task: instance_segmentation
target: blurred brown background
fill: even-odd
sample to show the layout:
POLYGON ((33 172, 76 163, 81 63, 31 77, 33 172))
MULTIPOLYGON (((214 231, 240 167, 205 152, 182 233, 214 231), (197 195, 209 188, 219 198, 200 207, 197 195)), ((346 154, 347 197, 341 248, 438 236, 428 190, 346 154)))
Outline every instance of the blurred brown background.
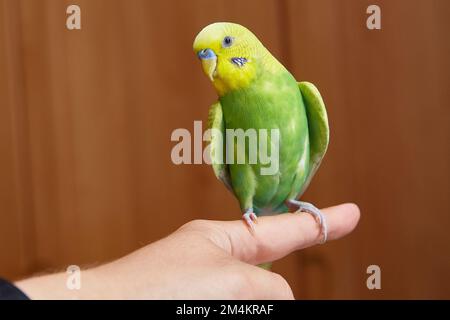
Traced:
POLYGON ((450 298, 450 159, 449 155, 450 85, 450 1, 349 1, 275 1, 201 0, 197 1, 91 0, 0 0, 0 275, 14 279, 38 272, 64 269, 70 264, 87 265, 116 258, 165 235, 191 219, 239 219, 240 213, 236 201, 216 179, 208 165, 175 166, 171 161, 171 132, 177 128, 192 128, 194 120, 206 120, 209 105, 217 98, 191 49, 194 37, 204 25, 217 21, 234 21, 249 27, 298 79, 311 81, 318 86, 326 102, 331 126, 331 145, 322 166, 304 198, 322 207, 349 201, 356 202, 363 212, 357 231, 344 239, 293 254, 276 263, 274 269, 287 278, 298 298, 450 298), (82 30, 68 31, 65 26, 67 5, 74 3, 81 7, 82 30), (369 31, 366 27, 366 7, 377 3, 382 9, 382 30, 369 31), (366 269, 371 263, 381 266, 382 290, 368 290, 366 269))

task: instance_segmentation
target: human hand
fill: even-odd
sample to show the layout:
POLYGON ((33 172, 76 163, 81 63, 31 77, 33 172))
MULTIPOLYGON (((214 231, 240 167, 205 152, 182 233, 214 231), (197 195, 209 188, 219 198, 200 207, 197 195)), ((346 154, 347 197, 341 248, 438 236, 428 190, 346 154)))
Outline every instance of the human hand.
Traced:
MULTIPOLYGON (((82 285, 80 290, 68 290, 65 286, 67 274, 63 273, 37 277, 15 283, 32 299, 294 299, 292 291, 284 278, 279 275, 256 266, 258 264, 277 260, 296 250, 312 246, 320 242, 320 228, 312 216, 306 213, 260 217, 254 233, 250 233, 243 221, 218 221, 196 220, 184 225, 169 236, 140 249, 118 260, 90 269, 82 271, 82 285)), ((329 228, 328 235, 330 241, 346 235, 354 229, 359 219, 359 208, 352 203, 323 209, 329 228)))

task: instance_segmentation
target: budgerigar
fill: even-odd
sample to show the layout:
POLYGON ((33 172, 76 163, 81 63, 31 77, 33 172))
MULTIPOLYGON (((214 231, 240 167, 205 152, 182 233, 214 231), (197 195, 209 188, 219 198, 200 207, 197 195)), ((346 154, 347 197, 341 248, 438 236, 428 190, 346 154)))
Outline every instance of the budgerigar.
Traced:
MULTIPOLYGON (((251 31, 238 24, 221 22, 208 25, 196 37, 193 47, 202 64, 203 70, 212 82, 218 94, 218 101, 211 106, 209 114, 209 127, 224 134, 229 129, 243 129, 268 130, 267 146, 272 150, 277 150, 273 147, 270 133, 272 129, 278 129, 279 136, 278 151, 279 155, 278 170, 273 174, 263 174, 261 170, 264 166, 259 160, 255 163, 246 162, 214 161, 220 148, 233 148, 237 151, 236 140, 231 141, 232 145, 223 146, 226 142, 218 144, 219 139, 212 137, 210 146, 215 174, 233 193, 238 200, 243 214, 243 218, 252 230, 258 215, 283 213, 293 206, 299 210, 312 214, 320 224, 323 243, 327 238, 327 226, 325 218, 321 211, 311 204, 297 200, 306 189, 319 166, 328 146, 329 138, 329 130, 326 110, 319 91, 313 84, 306 82, 298 83, 288 70, 269 52, 251 31)), ((250 145, 245 145, 246 161, 250 158, 250 145)))

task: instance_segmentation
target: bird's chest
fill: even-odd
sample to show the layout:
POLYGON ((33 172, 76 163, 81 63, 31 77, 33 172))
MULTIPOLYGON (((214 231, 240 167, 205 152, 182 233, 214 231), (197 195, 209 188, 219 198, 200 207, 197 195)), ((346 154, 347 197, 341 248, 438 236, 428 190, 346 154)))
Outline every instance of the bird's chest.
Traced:
POLYGON ((250 158, 251 151, 261 154, 261 152, 272 155, 276 154, 279 164, 279 172, 289 176, 295 173, 296 165, 304 153, 304 146, 308 145, 308 125, 303 101, 296 83, 292 85, 282 84, 274 84, 268 82, 257 87, 232 93, 221 98, 222 109, 226 132, 226 147, 234 149, 236 154, 241 149, 240 140, 247 157, 250 158), (239 135, 244 135, 245 139, 238 140, 239 135))
POLYGON ((307 126, 306 117, 301 97, 297 89, 286 85, 277 86, 270 82, 262 84, 256 88, 251 88, 234 92, 223 97, 221 99, 225 128, 229 130, 237 129, 262 131, 260 130, 278 130, 281 138, 302 134, 302 130, 307 130, 307 126))

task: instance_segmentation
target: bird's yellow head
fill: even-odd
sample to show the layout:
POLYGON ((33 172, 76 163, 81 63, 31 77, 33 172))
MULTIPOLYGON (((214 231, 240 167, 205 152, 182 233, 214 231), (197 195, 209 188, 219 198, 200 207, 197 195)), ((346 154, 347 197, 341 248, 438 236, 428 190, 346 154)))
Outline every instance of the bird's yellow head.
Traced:
POLYGON ((275 66, 276 61, 253 33, 246 28, 238 24, 222 22, 208 25, 199 33, 195 39, 193 46, 194 51, 201 61, 203 69, 205 73, 213 83, 220 97, 230 91, 247 87, 261 72, 267 71, 265 67, 275 66))

